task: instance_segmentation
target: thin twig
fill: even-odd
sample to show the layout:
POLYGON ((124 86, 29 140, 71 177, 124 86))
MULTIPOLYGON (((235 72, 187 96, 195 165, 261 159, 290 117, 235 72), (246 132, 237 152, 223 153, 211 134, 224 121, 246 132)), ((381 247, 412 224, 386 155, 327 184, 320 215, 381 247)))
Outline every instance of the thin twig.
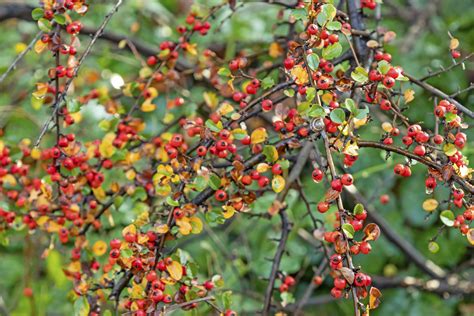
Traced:
POLYGON ((4 72, 0 78, 0 84, 5 80, 9 73, 15 69, 17 65, 23 58, 33 47, 38 40, 40 39, 43 34, 42 30, 36 34, 36 35, 26 48, 16 57, 12 63, 8 68, 5 73, 4 72))

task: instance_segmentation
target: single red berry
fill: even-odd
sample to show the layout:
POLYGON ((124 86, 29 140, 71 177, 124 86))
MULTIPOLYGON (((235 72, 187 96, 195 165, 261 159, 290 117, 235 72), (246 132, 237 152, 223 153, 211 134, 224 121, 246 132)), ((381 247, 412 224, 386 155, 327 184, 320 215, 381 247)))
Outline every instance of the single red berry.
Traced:
POLYGON ((224 191, 220 189, 216 191, 214 195, 216 200, 222 202, 226 200, 227 200, 227 193, 224 191))
POLYGON ((320 202, 319 204, 318 202, 317 208, 320 213, 324 213, 328 211, 329 207, 329 203, 325 202, 320 202))
POLYGON ((324 173, 318 168, 317 168, 315 169, 314 169, 312 173, 312 177, 315 182, 319 182, 322 181, 323 177, 324 177, 324 173))
POLYGON ((295 60, 291 57, 289 57, 284 60, 284 65, 285 69, 289 70, 289 69, 293 68, 295 64, 295 60))
POLYGON ((341 181, 344 186, 349 186, 353 184, 353 178, 351 174, 345 174, 341 177, 341 181))

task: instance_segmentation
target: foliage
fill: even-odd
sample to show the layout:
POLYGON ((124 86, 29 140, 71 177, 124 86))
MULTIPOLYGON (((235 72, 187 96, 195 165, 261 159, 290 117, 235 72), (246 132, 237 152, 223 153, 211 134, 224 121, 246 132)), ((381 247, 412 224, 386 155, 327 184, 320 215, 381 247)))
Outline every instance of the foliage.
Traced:
POLYGON ((90 1, 50 0, 12 7, 15 14, 0 16, 5 52, 0 58, 2 115, 0 147, 0 225, 1 259, 0 308, 14 314, 112 315, 116 310, 141 315, 155 311, 179 314, 273 314, 277 312, 330 315, 467 314, 472 307, 465 298, 474 291, 469 267, 474 239, 469 133, 472 98, 466 85, 472 48, 472 7, 457 2, 379 1, 194 1, 112 1, 108 4, 90 1), (446 281, 449 275, 462 281, 454 284, 446 281), (419 31, 426 25, 435 32, 419 31))

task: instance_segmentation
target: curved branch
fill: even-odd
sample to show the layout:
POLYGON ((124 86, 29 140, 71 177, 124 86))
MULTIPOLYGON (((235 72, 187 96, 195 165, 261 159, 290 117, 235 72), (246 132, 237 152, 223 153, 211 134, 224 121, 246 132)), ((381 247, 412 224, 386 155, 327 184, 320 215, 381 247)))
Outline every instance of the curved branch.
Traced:
MULTIPOLYGON (((432 161, 417 155, 401 148, 372 141, 359 140, 357 143, 359 147, 376 148, 385 150, 390 152, 394 152, 404 156, 411 159, 415 160, 425 165, 438 171, 442 171, 443 167, 436 163, 432 161)), ((474 186, 459 176, 453 173, 452 179, 470 193, 474 195, 474 186)))
POLYGON ((457 109, 465 114, 469 117, 474 119, 474 112, 470 110, 456 100, 452 98, 448 95, 442 91, 432 86, 425 82, 419 80, 405 73, 403 74, 413 83, 419 86, 434 95, 447 100, 456 106, 457 109))

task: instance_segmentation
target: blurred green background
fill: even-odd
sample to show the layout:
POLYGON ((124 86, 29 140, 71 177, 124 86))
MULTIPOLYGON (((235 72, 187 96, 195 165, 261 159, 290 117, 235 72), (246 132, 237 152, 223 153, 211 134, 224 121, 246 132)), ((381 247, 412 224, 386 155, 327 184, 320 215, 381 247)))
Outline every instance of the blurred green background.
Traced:
MULTIPOLYGON (((464 277, 473 279, 473 249, 458 231, 446 229, 437 240, 441 250, 434 255, 428 251, 428 242, 441 226, 437 211, 428 218, 420 206, 427 197, 424 191, 425 167, 417 165, 410 179, 393 178, 392 165, 404 159, 396 155, 385 161, 385 154, 367 148, 351 170, 360 191, 398 234, 408 241, 425 256, 449 272, 463 263, 472 262, 462 272, 464 277), (388 194, 391 201, 386 205, 380 205, 380 194, 388 194)), ((223 274, 226 288, 233 290, 233 307, 244 315, 254 315, 260 308, 271 263, 264 259, 273 256, 276 246, 269 238, 279 236, 280 225, 278 216, 269 221, 242 214, 225 225, 206 224, 205 233, 174 244, 191 254, 205 276, 223 274)), ((474 5, 472 1, 384 0, 382 27, 395 31, 398 37, 386 48, 393 56, 393 62, 417 78, 450 63, 448 32, 460 40, 460 50, 464 56, 474 50, 474 5)), ((56 247, 45 260, 39 258, 50 242, 47 235, 39 233, 26 237, 24 232, 0 234, 0 315, 33 315, 33 310, 38 315, 72 315, 71 283, 62 275, 62 264, 67 262, 68 250, 62 246, 56 247), (34 305, 22 294, 24 286, 32 286, 34 293, 34 305)), ((29 98, 36 82, 46 80, 46 71, 54 63, 49 54, 29 53, 19 67, 0 87, 0 122, 7 132, 2 139, 8 143, 15 143, 24 138, 34 139, 49 113, 48 108, 33 110, 29 98)), ((245 3, 228 20, 229 10, 219 11, 213 26, 220 25, 219 30, 197 40, 205 46, 218 47, 224 56, 233 56, 242 48, 258 51, 268 46, 278 34, 285 34, 285 27, 274 27, 279 6, 239 0, 245 3)), ((175 27, 183 22, 191 1, 185 0, 127 0, 106 29, 135 39, 154 49, 163 39, 176 38, 175 27)), ((413 289, 394 288, 383 290, 382 305, 370 315, 447 315, 474 315, 474 301, 454 296, 445 297, 413 289)), ((290 219, 294 224, 281 265, 283 271, 297 275, 299 283, 293 294, 298 300, 313 276, 312 268, 321 261, 321 255, 297 233, 302 230, 311 231, 311 224, 301 200, 291 191, 288 199, 290 219)), ((141 67, 140 62, 127 50, 107 41, 99 41, 82 69, 81 74, 96 73, 99 79, 90 85, 79 80, 76 94, 87 93, 91 87, 106 87, 114 91, 111 82, 112 74, 119 74, 126 82, 133 79, 141 67)), ((425 275, 383 236, 373 245, 372 254, 354 259, 366 273, 379 276, 411 276, 426 279, 425 275)), ((5 19, 0 22, 0 74, 4 71, 15 57, 20 43, 28 44, 38 30, 34 23, 20 19, 5 19)), ((352 315, 351 300, 334 302, 327 299, 331 283, 328 277, 325 286, 315 291, 310 301, 318 304, 306 306, 304 315, 352 315)), ((467 87, 474 79, 473 62, 466 62, 466 71, 459 67, 441 77, 430 79, 429 83, 450 94, 467 87)), ((103 136, 104 131, 96 127, 101 120, 109 117, 100 104, 91 104, 83 109, 84 121, 71 129, 83 139, 90 140, 103 136)), ((415 87, 415 100, 409 104, 408 116, 432 129, 435 120, 432 115, 433 101, 428 94, 415 87)), ((91 1, 91 10, 82 20, 85 26, 97 27, 114 1, 91 1)), ((139 210, 135 204, 114 213, 116 228, 99 238, 111 239, 120 234, 121 225, 129 224, 139 210)), ((196 86, 189 89, 189 99, 186 107, 173 110, 175 115, 199 113, 204 87, 196 86)), ((146 117, 148 134, 161 129, 165 106, 159 106, 157 111, 146 117)), ((324 197, 324 189, 312 183, 309 176, 302 179, 309 199, 313 203, 324 197)), ((264 213, 276 196, 268 192, 254 204, 253 213, 264 213)), ((380 132, 380 123, 364 129, 363 137, 376 140, 380 132)), ((458 100, 471 109, 474 103, 474 94, 467 92, 458 96, 458 100)), ((7 3, 36 5, 36 1, 0 1, 0 10, 7 3)), ((437 189, 436 195, 441 201, 447 197, 447 190, 437 189)), ((463 152, 473 159, 470 141, 463 152)), ((196 1, 205 7, 220 1, 196 1)), ((193 313, 204 314, 209 312, 202 309, 193 313)), ((82 36, 83 46, 88 36, 82 36)), ((468 136, 473 136, 472 130, 467 130, 468 136)))

